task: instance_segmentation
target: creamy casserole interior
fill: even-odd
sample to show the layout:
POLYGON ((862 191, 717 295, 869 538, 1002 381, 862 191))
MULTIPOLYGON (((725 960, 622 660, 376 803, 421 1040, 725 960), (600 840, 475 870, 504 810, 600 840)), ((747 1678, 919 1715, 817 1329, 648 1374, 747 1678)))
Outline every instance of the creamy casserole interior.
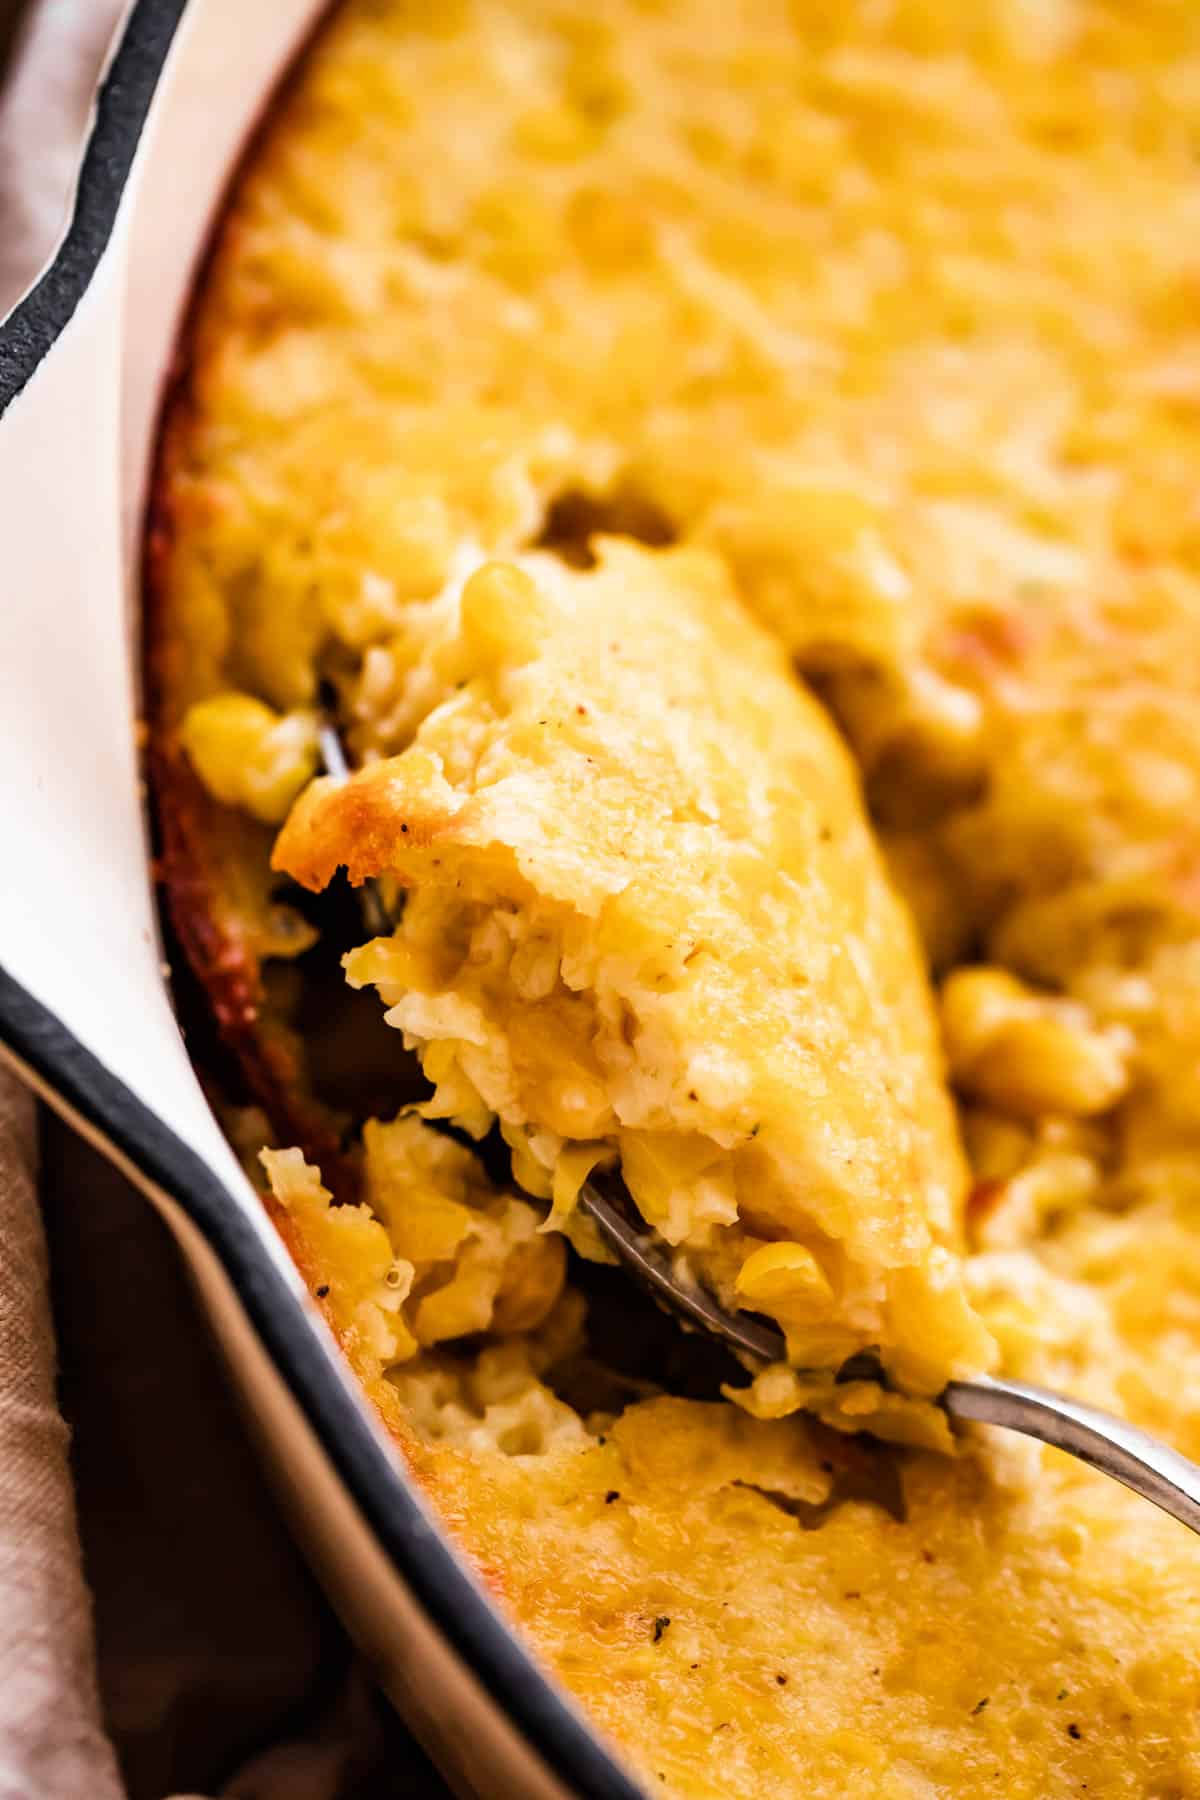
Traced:
POLYGON ((254 1104, 235 1123, 249 1149, 267 1140, 268 1205, 404 1452, 502 1603, 644 1775, 649 1790, 689 1795, 1188 1795, 1200 1791, 1198 1547, 1183 1529, 1051 1451, 949 1432, 927 1400, 949 1373, 998 1365, 1101 1402, 1200 1454, 1200 178, 1200 14, 1180 0, 890 0, 860 4, 346 0, 283 95, 234 193, 199 295, 164 439, 151 544, 152 750, 167 894, 176 930, 254 1104), (644 1216, 718 1289, 783 1321, 794 1366, 751 1376, 642 1325, 571 1209, 586 1171, 617 1157, 644 1216), (360 773, 346 788, 316 780, 318 708, 335 704, 360 773), (374 939, 334 873, 379 876, 398 928, 374 939), (878 1343, 895 1387, 830 1382, 838 1360, 878 1343), (350 977, 373 991, 343 1020, 325 979, 344 950, 350 977), (507 1141, 504 1159, 439 1134, 441 1120, 507 1141))
MULTIPOLYGON (((419 668, 431 708, 405 753, 373 763, 350 782, 316 781, 296 804, 275 848, 275 867, 319 889, 343 866, 354 880, 383 875, 404 886, 400 924, 348 956, 347 978, 376 986, 436 1088, 421 1110, 480 1135, 498 1118, 522 1186, 554 1204, 553 1220, 570 1229, 578 1186, 593 1167, 615 1160, 641 1217, 730 1305, 752 1304, 785 1324, 791 1363, 832 1374, 855 1351, 878 1345, 898 1386, 921 1395, 991 1359, 991 1344, 964 1297, 958 1258, 963 1177, 927 988, 911 923, 893 894, 866 820, 852 766, 822 706, 796 683, 778 645, 744 614, 717 559, 693 548, 655 551, 600 538, 595 569, 568 570, 548 555, 482 565, 453 598, 452 619, 419 668)), ((600 1253, 575 1230, 581 1253, 600 1253)))

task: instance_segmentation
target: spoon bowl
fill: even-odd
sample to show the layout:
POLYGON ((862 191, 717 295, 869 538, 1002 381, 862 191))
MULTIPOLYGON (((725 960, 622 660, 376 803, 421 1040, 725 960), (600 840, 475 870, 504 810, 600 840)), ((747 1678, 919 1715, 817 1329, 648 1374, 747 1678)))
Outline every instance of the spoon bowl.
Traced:
MULTIPOLYGON (((985 1375, 949 1382, 936 1401, 951 1419, 1004 1427, 1057 1448, 1118 1481, 1200 1534, 1200 1467, 1154 1436, 1105 1411, 1034 1385, 985 1375)), ((679 1272, 658 1240, 632 1222, 624 1206, 593 1178, 581 1191, 579 1206, 592 1219, 602 1240, 629 1273, 687 1329, 702 1331, 725 1342, 745 1360, 762 1363, 786 1360, 786 1343, 781 1330, 755 1315, 724 1309, 712 1294, 679 1272)), ((837 1372, 837 1381, 874 1380, 890 1385, 876 1353, 865 1349, 847 1360, 837 1372)))

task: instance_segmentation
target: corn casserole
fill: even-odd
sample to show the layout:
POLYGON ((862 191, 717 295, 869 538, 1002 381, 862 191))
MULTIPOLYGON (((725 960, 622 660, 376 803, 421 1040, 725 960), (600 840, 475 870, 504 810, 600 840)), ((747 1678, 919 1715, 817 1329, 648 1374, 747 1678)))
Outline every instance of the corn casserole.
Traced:
POLYGON ((1176 1523, 1052 1450, 949 1427, 933 1401, 948 1378, 994 1367, 1104 1405, 1200 1455, 1200 12, 1182 0, 736 0, 342 0, 279 97, 236 183, 199 286, 163 434, 148 552, 151 761, 168 914, 227 1057, 231 1131, 262 1171, 266 1205, 404 1457, 497 1601, 654 1792, 687 1797, 1200 1795, 1200 1629, 1189 1622, 1200 1548, 1176 1523), (783 1326, 788 1361, 752 1371, 644 1320, 576 1202, 594 1170, 619 1170, 640 1216, 697 1279, 783 1326), (334 709, 357 772, 344 784, 320 773, 319 724, 334 709), (373 881, 395 927, 371 933, 345 878, 373 881), (879 1348, 888 1384, 833 1378, 861 1347, 879 1348))

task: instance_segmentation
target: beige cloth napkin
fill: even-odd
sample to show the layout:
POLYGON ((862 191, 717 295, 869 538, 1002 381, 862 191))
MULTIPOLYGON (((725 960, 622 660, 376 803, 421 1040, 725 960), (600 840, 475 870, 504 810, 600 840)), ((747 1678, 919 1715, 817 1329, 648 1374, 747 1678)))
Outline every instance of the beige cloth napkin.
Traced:
MULTIPOLYGON (((184 1786, 241 1800, 436 1800, 447 1792, 354 1663, 345 1637, 288 1539, 246 1444, 171 1241, 146 1202, 95 1154, 44 1113, 0 1066, 0 1800, 160 1800, 184 1786)), ((52 249, 66 215, 95 80, 124 0, 35 0, 19 22, 15 70, 0 93, 0 316, 18 298, 52 249)), ((1 40, 18 0, 0 0, 1 40)))
POLYGON ((89 1796, 89 1800, 119 1800, 122 1790, 113 1751, 99 1724, 89 1602, 81 1571, 65 1427, 56 1404, 46 1251, 34 1185, 34 1111, 32 1099, 0 1070, 0 1792, 5 1796, 89 1796))
POLYGON ((49 253, 68 210, 81 142, 99 70, 127 0, 0 0, 0 28, 16 20, 11 70, 0 95, 0 316, 14 303, 49 253))

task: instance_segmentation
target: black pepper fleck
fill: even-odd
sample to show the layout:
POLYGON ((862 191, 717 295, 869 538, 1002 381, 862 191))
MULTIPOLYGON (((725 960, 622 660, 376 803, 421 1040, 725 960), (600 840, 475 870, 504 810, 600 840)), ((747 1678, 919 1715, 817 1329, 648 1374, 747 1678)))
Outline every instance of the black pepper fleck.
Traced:
POLYGON ((654 1620, 653 1635, 653 1641, 658 1644, 671 1622, 670 1616, 660 1615, 654 1620))
POLYGON ((1082 1736, 1081 1730, 1077 1723, 1071 1722, 1067 1727, 1068 1735, 1077 1741, 1081 1740, 1082 1736))
POLYGON ((315 1294, 318 1299, 323 1299, 328 1296, 330 1289, 328 1284, 322 1284, 315 1289, 315 1294))
POLYGON ((775 1677, 776 1683, 781 1686, 786 1686, 788 1679, 787 1675, 779 1672, 775 1677))
POLYGON ((620 1498, 619 1490, 609 1490, 605 1495, 605 1504, 611 1504, 620 1498))
POLYGON ((974 1717, 979 1715, 986 1708, 989 1703, 989 1697, 982 1697, 971 1710, 971 1716, 974 1717))

